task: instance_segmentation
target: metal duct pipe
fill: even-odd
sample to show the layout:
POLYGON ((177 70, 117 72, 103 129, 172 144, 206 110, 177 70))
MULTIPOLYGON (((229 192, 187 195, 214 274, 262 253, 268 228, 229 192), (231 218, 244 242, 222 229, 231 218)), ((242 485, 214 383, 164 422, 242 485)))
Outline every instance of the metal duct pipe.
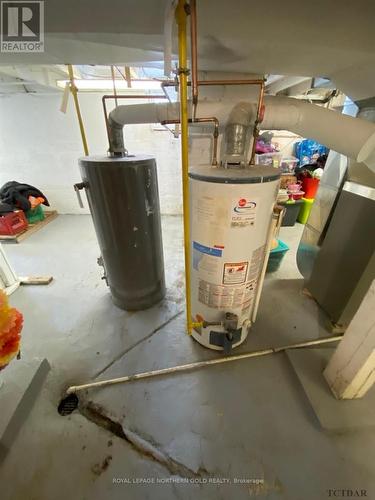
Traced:
POLYGON ((289 130, 302 136, 313 139, 344 155, 366 164, 373 170, 375 169, 375 158, 371 159, 371 153, 375 156, 374 152, 375 144, 375 124, 369 122, 360 118, 354 118, 323 107, 292 98, 274 97, 266 97, 265 102, 266 107, 262 125, 263 129, 289 130), (364 151, 367 146, 369 150, 365 155, 364 151))
MULTIPOLYGON (((315 140, 338 152, 365 164, 374 171, 375 167, 375 124, 359 118, 354 118, 320 106, 288 97, 266 96, 264 100, 265 110, 262 126, 263 129, 278 130, 287 130, 315 140)), ((138 123, 159 123, 166 120, 174 120, 179 119, 179 103, 149 103, 118 107, 109 114, 109 135, 116 131, 116 136, 112 138, 113 152, 121 154, 125 151, 122 134, 122 128, 125 124, 138 123)), ((242 131, 235 137, 245 139, 244 129, 248 127, 250 131, 256 121, 256 102, 242 102, 233 107, 233 103, 228 101, 216 102, 199 101, 197 112, 197 116, 215 116, 221 124, 231 125, 236 124, 241 125, 242 131)), ((192 119, 190 106, 189 118, 192 119)), ((241 145, 236 144, 237 151, 241 145)))
MULTIPOLYGON (((375 125, 365 120, 344 115, 326 108, 288 97, 277 97, 269 96, 265 98, 265 111, 262 125, 262 129, 279 130, 288 130, 298 134, 315 140, 338 152, 365 164, 375 171, 375 125)), ((250 130, 254 125, 256 113, 255 104, 251 103, 241 102, 234 107, 229 117, 225 131, 225 160, 232 158, 234 162, 238 154, 245 154, 245 144, 248 136, 246 130, 250 130), (235 126, 237 132, 236 135, 232 134, 235 126)))
POLYGON ((129 124, 136 124, 159 123, 168 120, 179 120, 179 103, 144 103, 146 104, 124 105, 117 106, 114 110, 109 113, 108 120, 108 137, 110 145, 110 152, 117 156, 124 156, 127 152, 124 144, 123 129, 124 125, 129 124))

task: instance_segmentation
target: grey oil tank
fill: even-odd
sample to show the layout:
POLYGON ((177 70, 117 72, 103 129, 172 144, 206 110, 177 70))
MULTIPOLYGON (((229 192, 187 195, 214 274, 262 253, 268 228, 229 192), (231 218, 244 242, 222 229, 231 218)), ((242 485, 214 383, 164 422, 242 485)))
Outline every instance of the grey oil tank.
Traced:
POLYGON ((107 280, 115 305, 125 310, 137 310, 149 307, 158 302, 165 296, 165 284, 161 226, 156 163, 154 158, 142 155, 136 156, 116 157, 97 156, 80 158, 79 163, 83 182, 81 186, 85 188, 101 252, 107 280))

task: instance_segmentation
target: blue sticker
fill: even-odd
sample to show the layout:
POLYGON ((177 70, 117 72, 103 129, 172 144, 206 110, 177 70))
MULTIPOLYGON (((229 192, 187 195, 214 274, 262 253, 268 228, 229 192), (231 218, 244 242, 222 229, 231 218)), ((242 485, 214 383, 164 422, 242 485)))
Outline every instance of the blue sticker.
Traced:
POLYGON ((222 249, 212 247, 208 247, 198 243, 194 241, 193 243, 193 247, 195 251, 196 250, 202 253, 217 257, 221 257, 222 255, 222 249))

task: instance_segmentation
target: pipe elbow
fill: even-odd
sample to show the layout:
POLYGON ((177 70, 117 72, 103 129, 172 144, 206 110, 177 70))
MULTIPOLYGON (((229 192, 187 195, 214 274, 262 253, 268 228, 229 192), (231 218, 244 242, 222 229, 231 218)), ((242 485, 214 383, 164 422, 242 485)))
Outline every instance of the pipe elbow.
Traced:
POLYGON ((128 106, 124 105, 118 106, 109 113, 107 124, 108 128, 109 152, 116 156, 125 156, 127 153, 124 143, 123 128, 126 124, 136 124, 159 123, 165 120, 174 120, 179 118, 179 110, 178 103, 148 103, 144 104, 136 104, 128 106))
POLYGON ((110 113, 107 123, 107 128, 109 144, 109 152, 115 156, 125 156, 127 152, 124 143, 123 129, 123 125, 114 120, 110 113))
POLYGON ((364 163, 371 169, 375 168, 375 124, 360 118, 355 118, 336 111, 288 97, 281 97, 267 96, 265 100, 265 113, 262 125, 263 129, 278 130, 288 130, 301 136, 310 138, 348 157, 364 163))

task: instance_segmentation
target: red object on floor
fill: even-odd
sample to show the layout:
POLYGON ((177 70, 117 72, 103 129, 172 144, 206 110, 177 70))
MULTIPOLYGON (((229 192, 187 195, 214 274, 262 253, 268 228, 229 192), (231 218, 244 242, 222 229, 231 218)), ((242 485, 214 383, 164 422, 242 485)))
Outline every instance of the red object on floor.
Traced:
POLYGON ((317 178, 305 177, 302 181, 302 189, 305 193, 303 197, 307 199, 311 199, 315 198, 316 193, 318 189, 320 180, 317 178))
POLYGON ((15 235, 27 228, 28 224, 27 220, 23 211, 19 210, 0 216, 0 235, 15 235))

